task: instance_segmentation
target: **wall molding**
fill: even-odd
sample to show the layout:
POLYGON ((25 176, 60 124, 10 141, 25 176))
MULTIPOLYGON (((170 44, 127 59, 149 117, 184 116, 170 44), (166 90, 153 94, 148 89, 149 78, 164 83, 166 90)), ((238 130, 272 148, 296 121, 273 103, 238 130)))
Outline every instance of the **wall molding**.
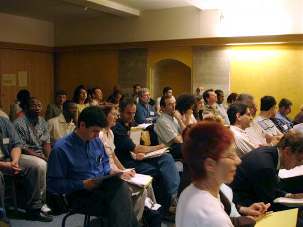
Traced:
POLYGON ((39 52, 54 53, 54 49, 53 47, 38 45, 28 44, 18 43, 0 42, 0 49, 4 49, 19 50, 30 51, 35 52, 39 52))

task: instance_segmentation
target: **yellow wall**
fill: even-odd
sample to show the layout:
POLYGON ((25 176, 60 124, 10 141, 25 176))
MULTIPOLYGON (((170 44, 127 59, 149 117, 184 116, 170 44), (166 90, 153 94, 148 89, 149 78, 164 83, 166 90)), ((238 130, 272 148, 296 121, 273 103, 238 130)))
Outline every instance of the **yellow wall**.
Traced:
POLYGON ((290 116, 293 117, 298 111, 300 106, 303 102, 303 45, 256 45, 254 46, 245 46, 231 47, 229 50, 231 61, 231 91, 239 93, 243 92, 250 93, 255 96, 258 104, 261 97, 265 95, 273 95, 279 103, 281 98, 289 98, 293 103, 292 112, 290 116))
MULTIPOLYGON (((161 47, 163 48, 149 48, 148 51, 148 58, 147 62, 148 72, 148 79, 150 86, 152 94, 154 94, 153 88, 152 83, 153 85, 152 74, 152 69, 155 64, 161 60, 168 59, 172 59, 177 60, 185 64, 191 68, 192 68, 192 48, 190 47, 177 47, 165 48, 161 47)), ((178 88, 177 88, 179 90, 183 90, 178 88)), ((157 93, 159 92, 154 92, 157 93)))

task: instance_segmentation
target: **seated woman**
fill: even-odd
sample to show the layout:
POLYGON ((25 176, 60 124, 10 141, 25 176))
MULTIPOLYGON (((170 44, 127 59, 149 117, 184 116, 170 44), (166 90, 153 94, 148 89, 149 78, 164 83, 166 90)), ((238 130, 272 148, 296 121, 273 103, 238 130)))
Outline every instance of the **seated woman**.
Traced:
POLYGON ((74 91, 74 93, 72 101, 76 103, 77 105, 77 117, 79 116, 83 109, 89 106, 88 94, 87 90, 88 91, 84 85, 79 85, 74 91))
MULTIPOLYGON (((236 169, 241 161, 236 154, 233 142, 234 138, 230 130, 219 123, 213 122, 201 122, 191 127, 185 131, 183 140, 184 140, 182 149, 184 160, 192 178, 192 183, 181 193, 177 208, 176 219, 176 227, 198 226, 219 227, 228 227, 233 225, 229 216, 225 210, 221 197, 225 195, 220 190, 221 185, 225 183, 231 183, 234 177, 236 169)), ((248 208, 241 209, 246 215, 257 216, 266 212, 268 205, 260 203, 248 208)), ((230 199, 230 196, 226 195, 227 199, 230 199)))
POLYGON ((181 118, 184 125, 186 126, 188 125, 197 123, 197 121, 193 114, 193 110, 195 103, 195 98, 193 95, 187 94, 183 94, 178 97, 176 101, 176 112, 181 115, 181 118))
MULTIPOLYGON (((110 128, 116 124, 117 116, 117 110, 113 104, 110 104, 102 106, 102 110, 103 110, 107 118, 108 126, 101 131, 99 136, 104 145, 106 153, 108 154, 111 168, 114 171, 120 172, 126 170, 117 157, 114 152, 115 148, 114 141, 114 134, 110 128)), ((145 200, 148 198, 152 205, 156 205, 156 201, 151 183, 146 189, 142 190, 143 189, 132 184, 128 184, 131 190, 134 195, 133 197, 134 205, 134 210, 137 217, 138 221, 141 220, 143 213, 145 204, 145 200)), ((132 177, 136 174, 134 170, 130 170, 126 176, 128 179, 132 177)))

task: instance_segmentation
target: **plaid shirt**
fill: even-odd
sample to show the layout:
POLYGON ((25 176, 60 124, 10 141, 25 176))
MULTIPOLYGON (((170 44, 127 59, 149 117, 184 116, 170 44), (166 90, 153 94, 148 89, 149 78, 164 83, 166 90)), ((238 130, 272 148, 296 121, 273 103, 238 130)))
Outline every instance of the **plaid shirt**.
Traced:
POLYGON ((32 125, 34 124, 30 122, 30 119, 25 116, 24 116, 17 118, 14 122, 15 128, 22 142, 24 149, 29 148, 39 152, 42 152, 42 148, 44 143, 50 143, 50 135, 48 131, 48 129, 47 122, 41 117, 38 118, 38 121, 36 125, 32 125))

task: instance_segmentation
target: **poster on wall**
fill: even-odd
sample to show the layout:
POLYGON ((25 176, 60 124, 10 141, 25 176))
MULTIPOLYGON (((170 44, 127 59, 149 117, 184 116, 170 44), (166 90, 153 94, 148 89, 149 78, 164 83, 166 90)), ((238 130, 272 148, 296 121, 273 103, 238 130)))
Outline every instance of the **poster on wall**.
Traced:
POLYGON ((16 86, 16 74, 2 74, 1 82, 1 86, 16 86))
POLYGON ((18 74, 18 83, 19 87, 27 87, 28 83, 28 72, 26 71, 19 71, 18 74))

